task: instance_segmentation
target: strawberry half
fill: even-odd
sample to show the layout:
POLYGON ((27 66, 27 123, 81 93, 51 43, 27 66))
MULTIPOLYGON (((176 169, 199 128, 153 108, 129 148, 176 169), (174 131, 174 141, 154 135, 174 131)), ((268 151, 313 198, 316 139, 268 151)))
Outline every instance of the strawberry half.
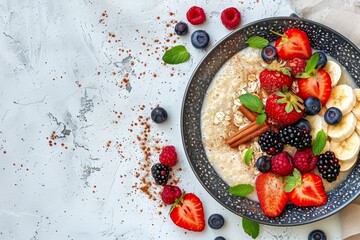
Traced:
POLYGON ((280 34, 274 31, 271 31, 275 34, 282 36, 276 40, 275 45, 276 50, 279 57, 285 60, 288 60, 294 58, 309 59, 311 55, 311 48, 309 40, 306 32, 296 28, 292 28, 285 31, 284 34, 280 34))
POLYGON ((185 229, 192 231, 197 231, 199 232, 204 230, 205 226, 204 212, 201 200, 193 193, 183 193, 181 197, 175 200, 175 202, 172 207, 170 211, 170 217, 173 222, 178 226, 185 229))
POLYGON ((281 178, 274 174, 269 172, 270 173, 263 173, 258 176, 256 180, 255 185, 257 193, 259 200, 260 206, 265 215, 269 217, 275 217, 280 216, 288 201, 288 197, 287 193, 283 189, 285 182, 283 182, 281 178))
POLYGON ((308 61, 305 70, 305 72, 296 77, 300 78, 298 81, 298 86, 299 90, 298 95, 300 97, 304 100, 309 97, 316 97, 320 99, 322 105, 325 105, 330 96, 332 87, 331 79, 329 74, 322 68, 318 69, 316 67, 319 57, 318 53, 314 53, 308 61))
POLYGON ((265 113, 266 111, 268 121, 273 124, 277 126, 282 127, 290 125, 298 121, 303 115, 304 110, 303 102, 300 98, 290 91, 285 92, 276 92, 270 95, 266 101, 265 108, 265 113))
POLYGON ((294 170, 293 176, 286 177, 286 184, 284 190, 289 193, 289 198, 292 203, 297 206, 305 207, 316 206, 321 206, 327 203, 327 197, 321 177, 313 173, 306 173, 302 175, 298 170, 294 170))

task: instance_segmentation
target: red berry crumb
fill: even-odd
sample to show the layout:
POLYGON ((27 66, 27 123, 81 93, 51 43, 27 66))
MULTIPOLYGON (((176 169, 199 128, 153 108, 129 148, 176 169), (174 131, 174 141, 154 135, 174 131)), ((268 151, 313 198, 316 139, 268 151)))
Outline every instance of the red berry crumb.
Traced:
POLYGON ((177 154, 174 146, 165 146, 160 154, 159 159, 161 164, 166 165, 171 167, 175 165, 176 165, 177 161, 177 154))
POLYGON ((234 29, 240 24, 241 20, 241 15, 239 11, 235 8, 234 7, 230 7, 223 10, 221 14, 221 20, 223 24, 226 28, 231 30, 234 29))
POLYGON ((177 198, 180 198, 182 194, 182 192, 180 188, 176 186, 169 185, 165 185, 161 194, 162 201, 166 204, 173 204, 177 198))
POLYGON ((284 176, 286 176, 292 173, 294 169, 294 168, 292 164, 292 158, 290 154, 288 152, 284 151, 272 157, 271 162, 271 171, 276 174, 284 176))
POLYGON ((306 148, 306 149, 299 151, 296 152, 293 159, 293 163, 295 168, 296 168, 302 173, 308 172, 313 170, 316 166, 318 158, 319 157, 315 156, 311 148, 306 148))
POLYGON ((204 23, 206 20, 206 15, 203 9, 203 8, 197 6, 193 6, 187 11, 186 15, 187 19, 190 23, 194 25, 198 25, 204 23))
POLYGON ((304 73, 307 62, 303 59, 298 58, 294 58, 287 61, 286 66, 291 68, 291 76, 294 77, 298 74, 304 73))

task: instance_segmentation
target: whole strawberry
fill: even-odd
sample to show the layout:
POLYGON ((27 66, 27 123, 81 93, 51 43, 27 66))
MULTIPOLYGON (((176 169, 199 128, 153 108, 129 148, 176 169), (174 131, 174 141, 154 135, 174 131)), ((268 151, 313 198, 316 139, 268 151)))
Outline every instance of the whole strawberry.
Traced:
POLYGON ((175 165, 176 165, 177 161, 177 154, 174 146, 165 146, 160 154, 159 159, 162 164, 167 166, 171 167, 175 165))
POLYGON ((291 70, 291 76, 294 77, 298 75, 299 74, 303 73, 305 71, 306 65, 307 64, 305 60, 300 58, 293 58, 286 62, 286 67, 289 67, 291 70))
POLYGON ((290 73, 289 75, 287 75, 281 71, 264 69, 259 75, 260 85, 268 94, 271 94, 277 91, 280 91, 284 86, 288 89, 290 89, 292 85, 293 81, 294 80, 290 77, 290 73))
POLYGON ((286 176, 292 173, 294 169, 293 163, 292 162, 292 158, 290 154, 288 152, 284 151, 272 157, 271 162, 271 172, 282 176, 286 176))
POLYGON ((315 155, 314 154, 311 148, 306 148, 305 150, 299 151, 296 152, 293 158, 293 163, 295 168, 297 169, 302 173, 309 172, 313 170, 316 166, 318 159, 319 158, 315 155))
POLYGON ((176 186, 169 185, 165 185, 161 194, 162 201, 166 204, 173 204, 177 198, 180 198, 182 194, 182 192, 180 188, 176 186))
POLYGON ((285 92, 276 92, 270 95, 267 100, 265 106, 265 111, 267 115, 267 118, 270 123, 274 124, 279 127, 282 127, 290 125, 296 122, 303 116, 304 108, 303 104, 303 100, 290 91, 285 92))

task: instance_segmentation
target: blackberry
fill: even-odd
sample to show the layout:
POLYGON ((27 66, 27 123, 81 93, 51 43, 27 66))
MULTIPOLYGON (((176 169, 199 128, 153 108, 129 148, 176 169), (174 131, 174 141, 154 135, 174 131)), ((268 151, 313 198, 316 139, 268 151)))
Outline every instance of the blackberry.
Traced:
POLYGON ((282 142, 280 141, 279 136, 278 134, 272 131, 266 131, 259 136, 258 142, 260 146, 262 151, 267 153, 269 155, 275 155, 281 152, 282 151, 284 146, 282 142))
POLYGON ((297 127, 293 126, 288 126, 281 129, 280 129, 279 133, 279 137, 282 142, 282 143, 291 145, 292 146, 297 148, 298 150, 302 150, 306 148, 311 148, 312 141, 312 137, 309 132, 305 129, 301 129, 297 127))
POLYGON ((169 167, 160 163, 156 163, 156 164, 152 166, 151 171, 153 177, 156 183, 160 184, 161 185, 165 185, 168 180, 169 172, 169 167))
POLYGON ((340 168, 339 161, 336 157, 333 151, 327 151, 324 153, 319 155, 318 161, 317 164, 317 168, 320 173, 324 179, 325 179, 329 182, 332 182, 336 180, 340 172, 340 168))

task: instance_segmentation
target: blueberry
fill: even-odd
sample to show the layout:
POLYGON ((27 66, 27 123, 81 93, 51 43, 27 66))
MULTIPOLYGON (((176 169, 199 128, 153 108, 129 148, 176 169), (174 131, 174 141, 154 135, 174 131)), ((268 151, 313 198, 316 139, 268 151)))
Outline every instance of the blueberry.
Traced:
POLYGON ((224 237, 220 236, 219 236, 214 239, 215 240, 226 240, 224 237))
POLYGON ((311 127, 310 122, 306 119, 302 118, 300 119, 295 123, 292 125, 294 126, 301 129, 305 129, 308 133, 311 131, 311 127))
POLYGON ((308 116, 309 115, 313 116, 320 112, 322 106, 321 105, 320 99, 316 97, 309 97, 305 99, 304 104, 305 108, 305 112, 308 116))
POLYGON ((177 35, 184 35, 188 33, 188 25, 184 22, 178 22, 175 26, 175 31, 177 35))
POLYGON ((326 234, 321 230, 314 230, 310 232, 308 238, 308 240, 327 240, 326 234))
POLYGON ((164 122, 167 118, 168 117, 167 113, 165 109, 161 107, 157 107, 153 109, 151 113, 151 119, 156 123, 160 123, 164 122))
POLYGON ((261 56, 264 61, 268 63, 270 63, 277 58, 277 56, 276 49, 271 45, 267 45, 269 46, 264 47, 261 52, 261 56))
POLYGON ((222 215, 218 214, 212 214, 208 219, 208 224, 211 228, 215 229, 219 229, 223 226, 224 222, 224 219, 222 215))
POLYGON ((331 107, 326 110, 324 117, 325 122, 329 124, 330 125, 335 125, 341 121, 342 117, 342 112, 336 107, 331 107))
POLYGON ((197 48, 206 48, 208 46, 210 38, 208 33, 206 31, 202 30, 197 30, 193 32, 191 36, 191 41, 194 47, 197 48))
POLYGON ((319 59, 316 65, 316 68, 321 68, 325 67, 325 66, 327 62, 327 58, 324 52, 318 51, 320 52, 315 52, 318 53, 319 57, 319 59))
POLYGON ((271 158, 267 156, 262 156, 258 158, 256 162, 256 166, 259 171, 265 173, 265 172, 269 172, 271 168, 271 158))

